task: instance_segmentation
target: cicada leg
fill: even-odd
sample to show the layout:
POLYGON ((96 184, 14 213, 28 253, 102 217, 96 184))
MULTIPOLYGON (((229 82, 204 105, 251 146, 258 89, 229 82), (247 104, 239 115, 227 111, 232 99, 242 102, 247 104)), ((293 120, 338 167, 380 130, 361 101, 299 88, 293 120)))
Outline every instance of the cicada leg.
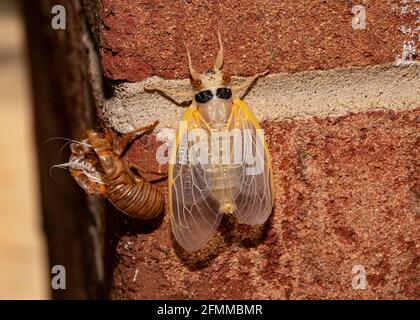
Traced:
POLYGON ((269 71, 269 70, 264 71, 264 72, 256 74, 250 78, 246 80, 241 84, 237 86, 234 86, 231 88, 234 96, 240 98, 241 98, 246 94, 249 89, 259 77, 266 75, 269 71), (242 95, 241 93, 242 91, 242 95))
POLYGON ((174 90, 158 85, 155 86, 149 86, 145 87, 146 92, 147 91, 155 91, 160 92, 169 97, 173 97, 173 96, 177 97, 184 98, 187 100, 192 100, 194 96, 194 92, 192 91, 180 91, 174 90))
POLYGON ((148 170, 143 169, 134 164, 130 164, 132 163, 128 164, 129 168, 132 169, 136 170, 137 172, 141 177, 142 178, 150 183, 160 182, 162 180, 167 178, 169 174, 165 173, 156 171, 148 170), (159 178, 149 180, 144 177, 145 174, 149 174, 153 175, 160 176, 159 178))

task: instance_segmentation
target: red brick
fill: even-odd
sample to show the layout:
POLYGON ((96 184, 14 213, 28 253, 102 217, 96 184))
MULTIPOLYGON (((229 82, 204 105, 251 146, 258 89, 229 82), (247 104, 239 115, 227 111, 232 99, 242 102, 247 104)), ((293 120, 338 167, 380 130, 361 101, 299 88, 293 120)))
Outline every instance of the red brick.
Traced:
MULTIPOLYGON (((220 299, 316 299, 338 298, 343 299, 414 299, 419 297, 420 283, 416 245, 420 239, 418 233, 419 191, 419 127, 420 109, 403 112, 379 112, 352 115, 331 119, 317 119, 288 122, 272 122, 263 124, 273 159, 275 194, 275 209, 268 223, 260 228, 244 228, 228 220, 223 221, 219 234, 215 236, 208 247, 194 254, 187 254, 176 243, 171 234, 168 217, 151 225, 146 225, 114 215, 115 236, 111 238, 116 248, 116 256, 111 297, 115 299, 193 298, 220 299), (367 273, 367 290, 353 290, 351 284, 353 275, 351 271, 354 265, 363 265, 367 273), (137 281, 132 281, 137 269, 137 281)), ((153 152, 153 142, 137 142, 126 158, 143 165, 142 154, 148 159, 153 152)))
POLYGON ((217 1, 207 0, 174 1, 170 0, 101 0, 101 8, 99 16, 102 62, 106 77, 115 80, 140 81, 154 74, 166 78, 188 78, 185 50, 183 44, 184 39, 192 52, 193 59, 198 69, 202 70, 211 66, 217 51, 216 31, 220 30, 225 45, 227 70, 236 75, 250 75, 268 68, 271 73, 284 72, 296 72, 317 69, 328 69, 340 67, 374 65, 393 61, 401 54, 404 40, 412 39, 399 30, 402 25, 414 28, 417 17, 414 10, 415 4, 410 4, 408 13, 402 13, 403 4, 399 1, 378 0, 366 2, 367 29, 363 30, 353 30, 351 8, 360 2, 348 1, 322 0, 310 1, 246 0, 242 1, 230 0, 217 1))

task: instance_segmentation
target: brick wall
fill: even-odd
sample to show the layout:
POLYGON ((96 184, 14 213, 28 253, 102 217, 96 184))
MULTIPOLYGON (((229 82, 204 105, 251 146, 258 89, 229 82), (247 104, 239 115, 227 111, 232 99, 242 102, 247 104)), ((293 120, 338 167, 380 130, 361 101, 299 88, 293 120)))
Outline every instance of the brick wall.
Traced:
MULTIPOLYGON (((183 40, 188 43, 196 68, 201 71, 211 65, 217 51, 216 30, 221 32, 225 48, 225 69, 239 79, 268 69, 271 73, 256 84, 245 98, 263 125, 273 160, 275 192, 275 208, 269 221, 261 228, 248 228, 226 218, 209 246, 191 255, 180 248, 172 237, 167 214, 153 223, 144 224, 122 216, 108 205, 98 216, 106 231, 97 238, 104 247, 103 259, 105 278, 96 280, 98 284, 106 284, 108 296, 115 299, 176 298, 264 298, 285 299, 320 298, 418 298, 420 292, 418 248, 419 190, 419 149, 420 83, 417 53, 419 5, 416 1, 252 1, 176 1, 160 0, 85 0, 64 3, 70 16, 67 30, 45 30, 45 38, 61 32, 66 42, 54 38, 51 47, 77 48, 84 54, 77 57, 73 72, 89 75, 87 83, 79 83, 80 90, 72 94, 63 89, 64 100, 69 101, 80 95, 91 97, 90 108, 96 110, 98 123, 123 133, 160 119, 158 136, 135 142, 125 158, 147 169, 157 169, 155 153, 165 130, 174 130, 184 108, 158 95, 144 92, 144 85, 155 80, 175 88, 188 86, 188 70, 183 40), (358 291, 352 287, 354 266, 362 266, 366 273, 366 288, 358 291), (364 5, 365 17, 351 11, 357 5, 364 5), (81 32, 73 33, 77 25, 81 32)), ((49 18, 50 1, 39 1, 38 13, 49 18)), ((87 115, 78 111, 83 101, 74 103, 73 117, 86 121, 87 115)), ((69 68, 61 66, 63 87, 75 80, 65 78, 69 68)), ((166 183, 158 186, 166 193, 166 183)), ((69 133, 77 139, 78 130, 69 133)), ((73 205, 68 198, 65 206, 73 205)), ((69 261, 71 267, 78 263, 69 261)))

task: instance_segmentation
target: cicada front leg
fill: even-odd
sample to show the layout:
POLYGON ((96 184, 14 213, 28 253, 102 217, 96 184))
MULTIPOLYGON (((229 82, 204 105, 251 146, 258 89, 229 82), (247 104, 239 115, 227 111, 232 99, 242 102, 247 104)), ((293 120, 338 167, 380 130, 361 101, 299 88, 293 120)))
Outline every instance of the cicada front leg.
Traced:
POLYGON ((146 86, 145 88, 146 92, 157 92, 164 96, 166 98, 170 100, 179 105, 181 105, 186 102, 192 101, 194 98, 194 91, 190 90, 185 91, 181 90, 176 90, 164 87, 165 86, 157 85, 152 85, 150 86, 146 86))
POLYGON ((241 98, 247 93, 250 88, 255 82, 258 78, 267 74, 268 74, 269 71, 267 70, 261 73, 258 73, 251 77, 245 80, 242 84, 235 86, 233 86, 231 87, 233 96, 240 98, 241 98))
POLYGON ((192 91, 181 91, 175 90, 158 85, 154 85, 156 86, 149 86, 145 87, 145 90, 148 91, 157 91, 169 96, 174 96, 184 98, 192 99, 194 96, 194 92, 192 91))

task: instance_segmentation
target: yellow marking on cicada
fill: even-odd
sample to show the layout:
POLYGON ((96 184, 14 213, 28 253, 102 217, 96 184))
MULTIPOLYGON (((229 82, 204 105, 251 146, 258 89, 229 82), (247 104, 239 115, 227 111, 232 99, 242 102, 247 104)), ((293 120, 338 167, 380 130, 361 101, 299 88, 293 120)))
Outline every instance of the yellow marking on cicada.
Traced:
MULTIPOLYGON (((189 93, 181 92, 176 95, 190 96, 194 99, 183 115, 172 147, 168 172, 168 189, 170 219, 173 233, 178 243, 187 251, 195 251, 205 246, 219 224, 223 214, 233 213, 241 223, 252 225, 261 224, 267 220, 271 212, 273 204, 273 188, 271 158, 259 123, 245 102, 239 99, 241 92, 246 92, 258 77, 266 73, 257 74, 238 86, 230 86, 230 78, 221 71, 223 64, 223 49, 220 34, 218 34, 220 49, 212 69, 203 74, 198 73, 192 65, 191 56, 187 49, 187 55, 192 87, 189 93), (236 141, 229 137, 226 143, 219 133, 223 131, 230 134, 229 130, 241 130, 241 142, 245 143, 245 130, 256 131, 251 136, 251 154, 255 148, 255 156, 251 155, 256 164, 259 159, 263 166, 261 172, 249 170, 250 166, 242 157, 242 163, 230 162, 192 163, 186 153, 192 142, 189 135, 194 128, 209 134, 205 140, 213 142, 212 136, 217 140, 214 150, 219 160, 221 155, 234 151, 236 141), (222 150, 228 145, 230 150, 222 150), (257 149, 262 146, 263 150, 257 149)), ((158 86, 153 89, 164 93, 170 97, 174 92, 158 86)), ((208 144, 203 154, 208 156, 213 145, 208 144)))

